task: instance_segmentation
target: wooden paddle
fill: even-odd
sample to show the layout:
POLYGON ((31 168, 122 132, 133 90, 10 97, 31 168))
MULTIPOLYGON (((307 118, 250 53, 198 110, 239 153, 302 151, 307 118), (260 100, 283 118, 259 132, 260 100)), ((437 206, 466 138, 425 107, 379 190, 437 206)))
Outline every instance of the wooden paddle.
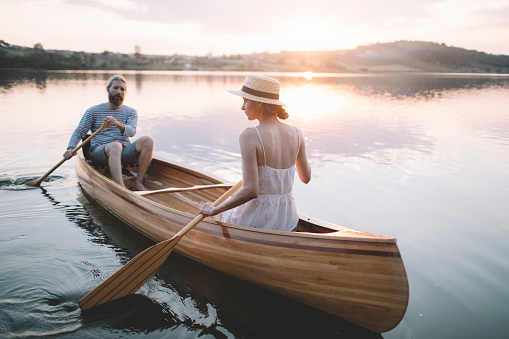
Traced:
MULTIPOLYGON (((45 174, 41 177, 38 179, 33 180, 26 183, 26 185, 37 186, 39 186, 41 182, 68 159, 63 158, 63 159, 52 168, 45 174)), ((104 123, 101 127, 80 144, 74 149, 73 148, 72 154, 75 155, 77 151, 81 148, 86 144, 101 131, 106 127, 104 123)))
MULTIPOLYGON (((135 292, 147 281, 153 276, 166 259, 182 237, 205 218, 204 214, 200 214, 171 238, 150 247, 145 250, 132 259, 124 266, 81 299, 79 301, 79 305, 82 310, 86 310, 98 305, 126 296, 135 292)), ((214 206, 219 205, 242 186, 242 180, 237 183, 213 203, 214 206)))

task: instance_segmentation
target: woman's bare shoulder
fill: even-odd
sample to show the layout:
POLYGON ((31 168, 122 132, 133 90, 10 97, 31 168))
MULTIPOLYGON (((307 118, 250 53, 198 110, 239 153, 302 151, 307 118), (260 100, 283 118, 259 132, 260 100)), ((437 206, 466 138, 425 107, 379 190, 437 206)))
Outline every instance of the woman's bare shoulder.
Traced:
POLYGON ((244 129, 239 136, 239 142, 243 144, 249 144, 251 143, 256 144, 258 137, 256 129, 252 127, 247 127, 249 128, 244 129))
POLYGON ((250 137, 256 135, 257 135, 256 129, 253 127, 246 127, 241 133, 239 137, 241 138, 246 137, 250 137))

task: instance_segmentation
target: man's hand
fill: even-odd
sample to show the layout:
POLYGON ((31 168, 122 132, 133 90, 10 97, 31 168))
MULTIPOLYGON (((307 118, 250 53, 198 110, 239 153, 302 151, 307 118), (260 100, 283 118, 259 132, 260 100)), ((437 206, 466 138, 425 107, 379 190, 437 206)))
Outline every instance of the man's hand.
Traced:
POLYGON ((109 116, 104 119, 104 122, 107 128, 108 127, 117 126, 118 122, 113 116, 109 116))
POLYGON ((74 147, 69 147, 65 153, 63 154, 63 158, 67 160, 69 160, 73 156, 76 155, 71 152, 74 150, 74 147))
POLYGON ((124 124, 117 120, 112 116, 109 116, 104 119, 104 123, 106 124, 106 127, 110 127, 114 126, 118 128, 122 133, 124 132, 125 128, 124 124))

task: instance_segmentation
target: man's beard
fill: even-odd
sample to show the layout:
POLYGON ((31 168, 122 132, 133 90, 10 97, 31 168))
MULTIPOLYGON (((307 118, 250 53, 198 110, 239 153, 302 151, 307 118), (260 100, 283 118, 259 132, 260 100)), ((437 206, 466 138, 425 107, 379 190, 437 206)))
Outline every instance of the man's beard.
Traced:
POLYGON ((123 97, 118 95, 114 96, 110 94, 109 94, 108 98, 110 103, 113 105, 118 107, 121 106, 124 100, 124 98, 123 97))

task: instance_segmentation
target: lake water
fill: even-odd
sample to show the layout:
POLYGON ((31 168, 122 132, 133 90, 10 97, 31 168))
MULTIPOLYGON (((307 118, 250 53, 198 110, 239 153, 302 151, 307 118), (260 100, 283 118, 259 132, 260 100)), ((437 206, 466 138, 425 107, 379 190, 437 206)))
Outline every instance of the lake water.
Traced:
MULTIPOLYGON (((135 296, 114 307, 88 315, 81 314, 77 301, 137 254, 153 244, 87 198, 78 185, 73 159, 64 163, 38 188, 22 184, 47 172, 60 160, 71 134, 87 107, 106 101, 105 85, 112 72, 37 72, 0 70, 0 114, 3 125, 0 142, 0 337, 113 338, 420 338, 509 338, 509 208, 509 76, 454 74, 363 75, 335 74, 269 74, 282 81, 282 100, 291 106, 289 123, 299 126, 306 138, 314 176, 307 186, 297 181, 293 191, 299 210, 315 217, 355 229, 395 236, 408 274, 411 298, 403 321, 393 330, 380 335, 368 332, 348 323, 227 276, 172 253, 167 263, 135 296)), ((157 156, 236 182, 241 176, 238 136, 245 127, 253 126, 240 109, 243 100, 225 91, 242 87, 244 73, 170 72, 127 72, 128 89, 125 104, 139 110, 138 136, 149 134, 155 138, 157 156)))

